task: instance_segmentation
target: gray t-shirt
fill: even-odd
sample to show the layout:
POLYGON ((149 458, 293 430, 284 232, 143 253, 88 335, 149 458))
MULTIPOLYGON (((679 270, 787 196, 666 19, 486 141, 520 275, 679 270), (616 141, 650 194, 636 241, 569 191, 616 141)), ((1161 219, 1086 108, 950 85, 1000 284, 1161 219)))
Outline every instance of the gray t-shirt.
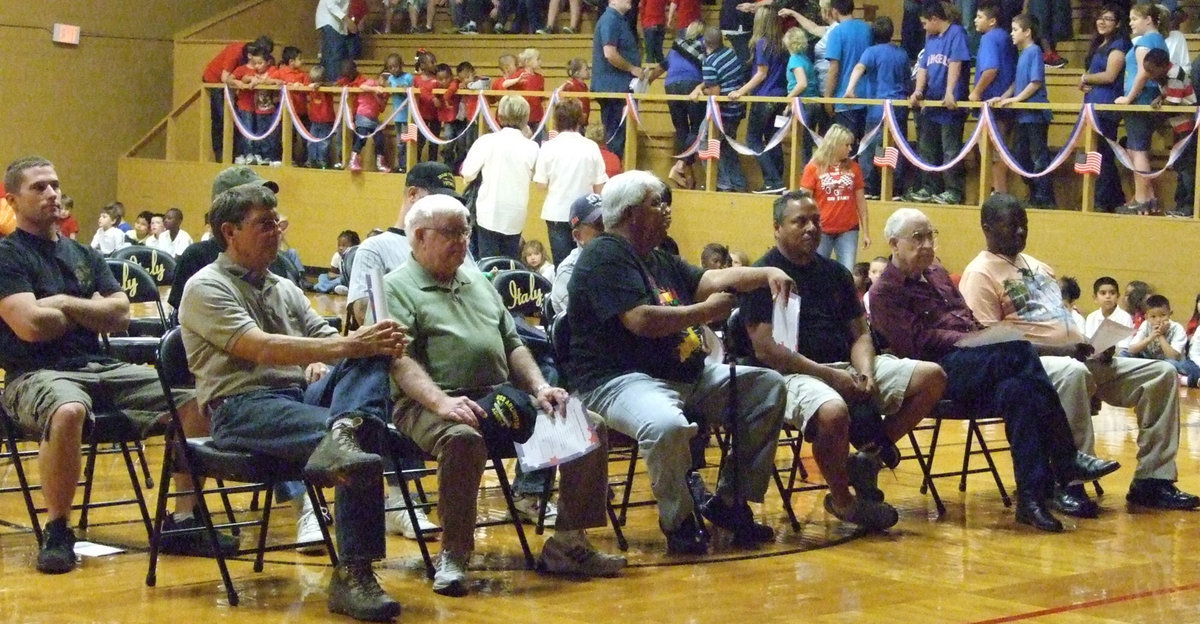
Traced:
POLYGON ((197 398, 202 406, 213 400, 257 390, 305 386, 304 368, 298 365, 288 366, 261 364, 235 357, 229 350, 240 337, 255 327, 269 334, 303 337, 334 337, 338 332, 313 310, 303 292, 294 283, 267 271, 258 284, 247 279, 247 270, 233 262, 222 252, 216 261, 197 272, 186 284, 181 302, 180 319, 188 362, 196 377, 197 398))
POLYGON ((550 297, 556 314, 561 314, 567 310, 569 299, 568 287, 572 273, 582 251, 582 247, 575 247, 564 260, 557 265, 550 297))
POLYGON ((384 232, 368 238, 360 244, 355 254, 354 262, 351 268, 346 303, 351 304, 367 296, 367 275, 377 269, 384 275, 405 264, 411 258, 411 246, 403 230, 393 227, 384 232))

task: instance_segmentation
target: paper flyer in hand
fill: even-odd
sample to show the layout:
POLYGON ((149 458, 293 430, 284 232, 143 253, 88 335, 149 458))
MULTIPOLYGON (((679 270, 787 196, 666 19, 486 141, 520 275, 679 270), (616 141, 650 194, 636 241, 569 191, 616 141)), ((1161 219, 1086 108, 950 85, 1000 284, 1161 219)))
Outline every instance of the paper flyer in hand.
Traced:
POLYGON ((970 334, 955 343, 956 347, 964 348, 985 346, 1024 339, 1024 332, 1011 325, 1000 323, 970 334))
POLYGON ((772 322, 773 326, 772 337, 776 342, 793 351, 797 350, 798 340, 798 326, 800 306, 800 296, 792 292, 787 299, 777 298, 774 304, 772 322))
POLYGON ((375 267, 368 271, 366 277, 367 284, 368 316, 363 325, 372 324, 384 318, 387 318, 387 313, 386 302, 384 292, 384 276, 381 268, 375 267))
POLYGON ((587 412, 581 401, 572 396, 567 403, 565 417, 551 417, 543 412, 539 411, 532 436, 527 442, 515 444, 517 456, 523 469, 530 471, 560 465, 582 456, 599 447, 600 439, 588 417, 587 412))
POLYGON ((1134 329, 1109 319, 1105 319, 1093 334, 1089 342, 1093 346, 1094 352, 1091 358, 1096 358, 1100 356, 1106 351, 1133 335, 1134 329))

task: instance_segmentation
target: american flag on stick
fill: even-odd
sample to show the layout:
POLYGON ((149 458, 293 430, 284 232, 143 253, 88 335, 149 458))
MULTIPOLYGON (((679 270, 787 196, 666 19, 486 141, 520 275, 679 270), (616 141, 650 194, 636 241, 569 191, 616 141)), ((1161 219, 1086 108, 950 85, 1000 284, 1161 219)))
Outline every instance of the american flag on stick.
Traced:
POLYGON ((1087 174, 1096 175, 1100 175, 1101 164, 1102 158, 1099 152, 1089 151, 1091 152, 1080 153, 1076 155, 1074 169, 1077 174, 1083 175, 1087 174))
POLYGON ((873 164, 877 167, 883 167, 895 169, 898 163, 899 152, 897 148, 890 146, 877 151, 873 157, 873 164))
POLYGON ((706 145, 706 146, 700 148, 698 152, 699 157, 703 160, 711 160, 718 159, 720 155, 720 141, 716 139, 708 139, 706 145))
POLYGON ((417 133, 418 131, 415 123, 408 123, 400 138, 403 142, 415 142, 419 139, 417 133))

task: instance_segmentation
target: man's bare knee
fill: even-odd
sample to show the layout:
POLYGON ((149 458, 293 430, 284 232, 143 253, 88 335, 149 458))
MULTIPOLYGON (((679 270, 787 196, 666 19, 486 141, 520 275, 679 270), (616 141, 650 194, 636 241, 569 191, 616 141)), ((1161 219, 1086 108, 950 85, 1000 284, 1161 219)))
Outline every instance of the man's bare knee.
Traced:
POLYGON ((66 436, 68 441, 81 439, 84 424, 87 419, 88 409, 83 403, 71 402, 60 406, 49 416, 49 423, 46 429, 47 441, 53 441, 62 436, 66 436))

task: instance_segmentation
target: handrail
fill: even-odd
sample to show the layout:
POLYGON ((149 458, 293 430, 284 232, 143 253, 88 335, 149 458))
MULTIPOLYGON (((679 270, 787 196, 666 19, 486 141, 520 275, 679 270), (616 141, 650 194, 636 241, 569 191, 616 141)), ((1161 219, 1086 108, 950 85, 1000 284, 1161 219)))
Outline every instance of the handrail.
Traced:
POLYGON ((178 118, 184 111, 198 100, 204 92, 203 87, 194 92, 179 105, 158 122, 123 155, 128 158, 137 157, 136 152, 143 148, 148 144, 160 133, 169 126, 170 122, 178 118))
POLYGON ((186 39, 213 26, 249 10, 257 6, 266 2, 270 2, 275 0, 246 0, 240 4, 226 10, 197 24, 191 25, 185 29, 175 33, 174 38, 176 40, 186 39))

